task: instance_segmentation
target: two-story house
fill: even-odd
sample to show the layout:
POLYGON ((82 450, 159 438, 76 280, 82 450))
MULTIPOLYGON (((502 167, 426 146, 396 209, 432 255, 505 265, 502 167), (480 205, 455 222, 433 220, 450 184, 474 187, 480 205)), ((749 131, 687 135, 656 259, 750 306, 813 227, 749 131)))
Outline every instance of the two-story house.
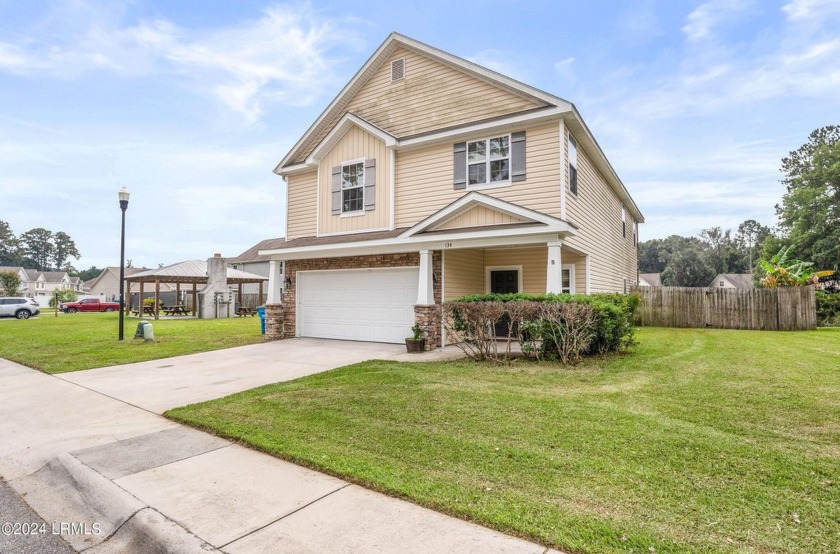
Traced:
POLYGON ((391 34, 274 169, 287 183, 287 229, 285 242, 259 253, 272 260, 267 322, 269 338, 301 336, 401 343, 417 320, 431 345, 441 345, 442 335, 437 305, 470 293, 502 292, 555 293, 625 292, 636 281, 638 225, 644 218, 572 103, 405 36, 391 34))

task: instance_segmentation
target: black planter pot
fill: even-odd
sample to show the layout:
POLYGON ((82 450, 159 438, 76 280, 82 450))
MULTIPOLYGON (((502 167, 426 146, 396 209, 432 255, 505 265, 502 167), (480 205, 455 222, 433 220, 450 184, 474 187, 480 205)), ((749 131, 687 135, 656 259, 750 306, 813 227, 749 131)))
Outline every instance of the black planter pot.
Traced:
POLYGON ((418 339, 406 338, 405 341, 408 354, 409 353, 419 353, 425 351, 425 339, 418 339))

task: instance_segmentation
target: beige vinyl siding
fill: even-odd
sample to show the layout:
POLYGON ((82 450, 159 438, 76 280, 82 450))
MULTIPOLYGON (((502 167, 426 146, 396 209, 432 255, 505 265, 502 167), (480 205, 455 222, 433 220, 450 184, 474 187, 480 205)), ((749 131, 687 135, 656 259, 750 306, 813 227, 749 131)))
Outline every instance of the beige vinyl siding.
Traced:
POLYGON ((436 229, 455 229, 465 227, 470 227, 492 225, 520 223, 524 220, 520 218, 512 215, 499 212, 483 206, 477 206, 471 209, 440 226, 436 229))
MULTIPOLYGON (((345 135, 320 162, 320 193, 319 234, 347 233, 390 228, 390 154, 383 141, 353 125, 345 135), (375 194, 376 192, 375 209, 364 212, 364 215, 345 217, 332 213, 331 192, 332 168, 347 162, 365 159, 375 159, 376 163, 375 194)), ((316 214, 313 208, 312 215, 316 214)))
POLYGON ((399 47, 351 100, 344 111, 340 113, 316 135, 312 137, 309 144, 296 161, 301 162, 347 112, 353 113, 398 138, 510 114, 545 106, 544 102, 505 90, 419 53, 399 47), (391 62, 401 58, 405 58, 405 78, 395 82, 391 82, 391 62))
POLYGON ((585 257, 586 256, 570 252, 569 250, 563 249, 561 252, 561 265, 573 264, 575 267, 575 284, 574 293, 579 294, 586 294, 586 278, 585 257))
POLYGON ((540 247, 516 248, 484 249, 484 268, 496 266, 522 266, 522 280, 523 292, 534 294, 544 294, 546 290, 547 256, 547 246, 540 247))
POLYGON ((305 173, 287 176, 287 240, 316 235, 317 174, 317 170, 305 173))
MULTIPOLYGON (((560 170, 558 144, 560 131, 555 123, 526 129, 526 180, 512 183, 508 186, 497 188, 453 190, 453 144, 447 143, 413 151, 397 153, 396 174, 396 227, 410 227, 472 190, 557 217, 560 217, 560 170)), ((488 137, 474 136, 475 140, 488 137)))
MULTIPOLYGON (((590 264, 591 292, 623 292, 625 278, 630 285, 635 282, 637 274, 637 250, 633 243, 632 220, 628 213, 627 237, 622 237, 621 218, 622 202, 593 165, 587 153, 583 151, 578 141, 578 195, 570 194, 566 185, 567 211, 567 220, 578 228, 577 236, 568 238, 565 242, 571 247, 590 254, 590 264)), ((565 148, 569 147, 564 137, 565 148)))
POLYGON ((443 250, 443 263, 444 279, 443 283, 444 301, 450 301, 468 294, 479 294, 485 292, 484 251, 480 250, 443 250))

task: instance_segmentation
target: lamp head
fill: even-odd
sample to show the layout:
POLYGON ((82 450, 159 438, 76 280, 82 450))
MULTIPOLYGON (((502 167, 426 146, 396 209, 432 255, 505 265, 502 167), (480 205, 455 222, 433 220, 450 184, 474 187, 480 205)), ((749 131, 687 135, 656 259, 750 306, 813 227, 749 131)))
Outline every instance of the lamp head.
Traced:
POLYGON ((130 193, 126 187, 122 187, 118 193, 119 201, 121 209, 124 211, 127 209, 130 193))

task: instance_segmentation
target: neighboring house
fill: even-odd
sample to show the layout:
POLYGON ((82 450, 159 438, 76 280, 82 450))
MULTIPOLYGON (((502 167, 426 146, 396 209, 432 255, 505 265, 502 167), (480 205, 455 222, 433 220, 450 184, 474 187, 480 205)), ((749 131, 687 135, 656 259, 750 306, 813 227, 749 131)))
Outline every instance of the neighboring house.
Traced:
POLYGON ((0 272, 9 272, 17 274, 20 281, 18 288, 18 293, 23 296, 29 296, 29 274, 25 268, 16 266, 0 266, 0 272))
POLYGON ((709 289, 725 288, 732 289, 747 289, 754 288, 754 282, 752 274, 718 274, 709 285, 709 289))
POLYGON ((306 336, 402 343, 416 320, 432 346, 442 341, 436 305, 467 294, 493 292, 561 293, 625 292, 637 279, 637 236, 643 216, 572 103, 397 33, 390 35, 274 169, 287 183, 286 242, 258 253, 271 259, 268 337, 306 336), (281 310, 279 289, 285 283, 281 310))
MULTIPOLYGON (((254 274, 269 277, 269 257, 258 253, 262 250, 269 250, 280 247, 285 243, 285 237, 270 239, 263 240, 236 257, 228 260, 229 265, 235 269, 237 269, 254 274)), ((258 293, 259 288, 258 284, 250 283, 243 285, 243 293, 258 293)), ((282 273, 282 263, 281 268, 282 273)))
POLYGON ((661 279, 661 273, 648 273, 646 274, 639 274, 639 280, 638 284, 642 287, 655 287, 662 286, 661 279))
MULTIPOLYGON (((90 296, 98 298, 104 301, 119 301, 120 293, 119 275, 120 271, 120 267, 106 267, 96 278, 89 280, 86 284, 90 296)), ((148 271, 148 268, 124 268, 124 276, 128 277, 139 273, 148 271)), ((164 282, 161 286, 161 291, 166 292, 174 291, 174 286, 164 282)), ((131 291, 135 292, 139 291, 139 284, 132 284, 131 291)))

